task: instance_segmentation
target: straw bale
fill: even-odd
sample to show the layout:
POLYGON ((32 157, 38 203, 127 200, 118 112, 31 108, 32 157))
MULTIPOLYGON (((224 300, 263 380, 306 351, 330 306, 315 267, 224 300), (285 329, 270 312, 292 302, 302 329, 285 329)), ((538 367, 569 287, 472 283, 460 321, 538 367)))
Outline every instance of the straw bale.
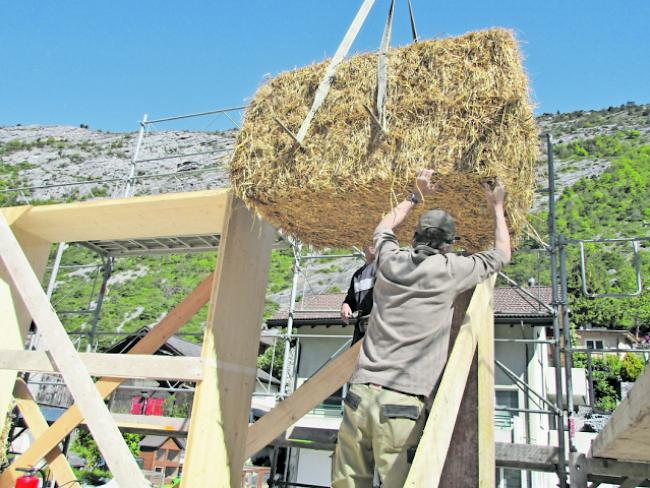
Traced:
POLYGON ((246 114, 231 164, 231 180, 235 193, 272 224, 316 247, 345 247, 368 242, 379 219, 410 191, 418 167, 434 168, 439 186, 436 195, 414 209, 397 233, 403 243, 409 243, 418 215, 428 208, 442 207, 456 218, 460 246, 472 252, 492 246, 492 214, 486 207, 482 182, 499 176, 507 190, 506 212, 510 228, 515 236, 522 232, 533 195, 534 169, 538 148, 537 131, 517 43, 509 30, 493 29, 451 38, 423 42, 388 51, 389 74, 386 113, 388 134, 382 134, 364 107, 374 107, 378 58, 373 54, 356 55, 340 64, 325 102, 315 116, 301 148, 274 120, 274 116, 295 135, 310 107, 327 62, 317 64, 281 74, 260 87, 246 114))

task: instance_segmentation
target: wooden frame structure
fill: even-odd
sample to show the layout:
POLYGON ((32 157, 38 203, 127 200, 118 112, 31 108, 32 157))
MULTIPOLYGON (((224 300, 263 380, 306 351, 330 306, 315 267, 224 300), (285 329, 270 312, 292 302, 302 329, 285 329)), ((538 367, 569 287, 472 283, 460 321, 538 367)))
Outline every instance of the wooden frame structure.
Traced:
MULTIPOLYGON (((123 487, 147 486, 144 479, 118 431, 118 426, 131 430, 181 429, 188 432, 187 451, 182 486, 238 487, 243 461, 270 443, 325 398, 347 382, 355 366, 360 343, 343 353, 252 426, 247 423, 256 374, 255 361, 259 342, 269 260, 275 232, 267 223, 257 219, 227 189, 58 205, 0 209, 0 310, 3 314, 2 333, 7 338, 0 352, 0 413, 4 419, 12 395, 36 441, 0 475, 0 488, 11 488, 17 476, 16 469, 46 461, 59 485, 75 479, 58 445, 75 428, 83 423, 92 433, 116 481, 123 487), (221 235, 216 271, 205 279, 125 355, 77 354, 40 285, 51 243, 115 239, 150 238, 214 234, 221 235), (110 415, 103 401, 126 378, 141 377, 144 369, 156 378, 180 378, 197 383, 190 425, 135 425, 110 415), (48 428, 23 382, 15 381, 17 371, 60 372, 76 403, 48 428), (149 357, 208 302, 210 307, 200 359, 149 357), (27 328, 32 319, 45 337, 46 352, 22 351, 27 328), (90 375, 102 377, 93 383, 90 375)), ((492 314, 490 309, 493 281, 486 282, 458 299, 454 320, 457 336, 429 424, 440 418, 446 419, 445 443, 433 442, 428 425, 410 475, 408 486, 475 486, 456 482, 445 466, 449 444, 473 457, 479 486, 494 486, 494 442, 492 434, 493 386, 492 314), (454 429, 457 412, 474 419, 471 428, 454 429), (421 462, 433 456, 435 463, 421 462)))

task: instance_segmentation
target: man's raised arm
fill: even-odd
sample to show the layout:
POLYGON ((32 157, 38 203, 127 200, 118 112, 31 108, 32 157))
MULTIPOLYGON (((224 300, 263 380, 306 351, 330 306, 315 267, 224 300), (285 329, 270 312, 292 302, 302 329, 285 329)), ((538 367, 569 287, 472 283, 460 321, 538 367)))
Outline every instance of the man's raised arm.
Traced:
POLYGON ((435 190, 435 186, 431 184, 430 179, 434 172, 432 169, 420 169, 417 173, 413 193, 406 198, 396 206, 387 214, 383 218, 377 226, 375 230, 382 229, 389 229, 392 231, 402 223, 414 205, 423 201, 423 197, 432 195, 435 190))

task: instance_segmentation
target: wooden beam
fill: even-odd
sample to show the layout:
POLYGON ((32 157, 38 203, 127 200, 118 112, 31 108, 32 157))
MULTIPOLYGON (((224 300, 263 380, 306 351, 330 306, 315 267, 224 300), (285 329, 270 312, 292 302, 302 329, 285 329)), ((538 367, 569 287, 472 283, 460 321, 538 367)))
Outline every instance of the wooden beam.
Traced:
MULTIPOLYGON (((225 207, 229 190, 224 189, 213 190, 122 198, 30 207, 15 219, 13 228, 22 231, 26 231, 47 242, 67 242, 114 239, 126 239, 204 234, 221 234, 225 207)), ((14 216, 17 212, 14 208, 0 209, 1 214, 14 216)))
POLYGON ((227 218, 220 245, 215 278, 201 356, 204 361, 203 379, 195 391, 182 483, 185 488, 208 486, 240 487, 251 399, 256 380, 256 359, 258 351, 270 257, 275 231, 271 226, 255 217, 238 198, 231 197, 227 211, 227 218))
POLYGON ((494 488, 495 482, 495 444, 494 425, 495 403, 495 375, 494 371, 495 361, 494 335, 493 293, 494 279, 491 283, 492 290, 490 299, 484 311, 484 316, 478 339, 478 369, 477 378, 478 400, 477 404, 478 414, 478 479, 480 488, 494 488))
POLYGON ((125 486, 136 483, 144 485, 145 481, 141 472, 118 430, 112 421, 107 408, 97 391, 95 386, 44 292, 38 279, 15 237, 4 218, 0 218, 0 260, 10 279, 38 327, 50 349, 51 358, 64 378, 66 384, 88 424, 91 432, 106 462, 117 482, 125 486))
MULTIPOLYGON (((181 357, 158 355, 146 355, 87 353, 79 353, 80 358, 92 376, 106 376, 116 378, 132 379, 137 378, 172 379, 195 382, 201 380, 201 359, 197 357, 181 357)), ((0 370, 16 370, 28 372, 53 373, 59 372, 51 362, 46 352, 0 349, 0 370)))
POLYGON ((249 427, 245 453, 247 458, 253 455, 270 443, 311 410, 338 389, 349 380, 356 366, 359 352, 362 342, 359 341, 331 362, 298 388, 295 392, 249 427))
POLYGON ((118 428, 123 432, 136 433, 144 435, 166 435, 178 437, 186 437, 189 429, 189 418, 181 418, 158 416, 151 416, 124 414, 117 414, 113 413, 112 415, 118 428))
POLYGON ((502 443, 498 441, 495 445, 495 450, 496 466, 506 468, 547 472, 556 472, 556 467, 559 462, 559 449, 556 447, 528 444, 502 443))
MULTIPOLYGON (((489 312, 493 288, 494 276, 476 287, 467 311, 464 322, 460 329, 449 358, 435 398, 405 486, 412 487, 420 487, 425 486, 435 488, 439 486, 448 452, 470 369, 472 364, 479 334, 486 325, 486 321, 493 319, 489 312)), ((464 476, 462 471, 459 476, 464 476)))
MULTIPOLYGON (((48 429, 48 425, 39 408, 26 385, 22 379, 18 379, 15 384, 14 393, 16 404, 27 426, 34 437, 40 436, 48 429)), ((77 479, 69 464, 61 450, 57 446, 48 453, 45 458, 53 475, 55 480, 59 486, 73 486, 73 482, 77 479)))
MULTIPOLYGON (((180 303, 137 343, 132 348, 128 354, 152 354, 161 346, 198 312, 208 302, 214 274, 210 274, 180 303)), ((15 469, 17 467, 32 466, 39 462, 44 456, 82 422, 83 417, 78 407, 73 405, 41 436, 21 455, 16 458, 10 467, 0 474, 0 488, 11 488, 19 474, 15 469)), ((101 397, 106 397, 119 387, 123 380, 111 378, 102 378, 95 383, 101 397)))
MULTIPOLYGON (((477 453, 478 443, 478 363, 477 354, 475 351, 471 364, 451 440, 445 461, 440 482, 440 488, 459 488, 459 486, 478 487, 479 471, 479 462, 477 453), (462 473, 464 479, 459 484, 458 473, 462 473)), ((457 338, 465 319, 466 312, 475 289, 471 289, 457 297, 455 301, 449 340, 448 355, 452 352, 457 338)))
MULTIPOLYGON (((4 280, 0 279, 0 306, 1 328, 3 340, 3 346, 9 349, 18 350, 22 350, 23 346, 23 342, 18 321, 15 310, 10 286, 4 280)), ((17 373, 17 368, 13 368, 4 371, 0 371, 0 426, 4 426, 6 417, 10 410, 13 396, 13 386, 15 382, 17 373)), ((4 356, 0 354, 0 361, 4 356)))
POLYGON ((604 428, 592 442, 591 449, 591 456, 632 461, 641 461, 650 462, 650 368, 646 368, 645 372, 639 377, 624 399, 614 411, 604 428))
MULTIPOLYGON (((2 288, 0 292, 0 318, 2 318, 0 329, 5 347, 13 349, 23 349, 31 320, 31 316, 24 305, 17 290, 13 287, 7 271, 0 260, 0 281, 2 281, 2 288)), ((43 277, 49 254, 50 244, 25 232, 17 232, 16 236, 34 272, 39 278, 43 277)), ((4 425, 13 393, 16 371, 0 371, 0 425, 4 425)), ((8 220, 13 223, 25 213, 29 207, 17 208, 7 212, 8 220)))

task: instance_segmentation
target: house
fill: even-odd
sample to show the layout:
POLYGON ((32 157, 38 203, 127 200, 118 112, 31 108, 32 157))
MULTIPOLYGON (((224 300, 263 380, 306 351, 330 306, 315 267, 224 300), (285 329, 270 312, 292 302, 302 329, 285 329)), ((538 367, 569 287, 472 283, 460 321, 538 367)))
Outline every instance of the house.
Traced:
MULTIPOLYGON (((549 287, 531 287, 526 290, 533 298, 517 288, 497 288, 494 295, 495 353, 497 364, 495 371, 495 437, 497 442, 552 445, 558 440, 553 416, 541 413, 547 407, 530 389, 546 400, 556 384, 549 384, 546 372, 550 366, 547 328, 552 327, 553 317, 546 307, 551 304, 551 291, 549 287)), ((292 335, 295 339, 294 387, 298 387, 340 351, 349 347, 353 327, 342 323, 339 312, 345 294, 324 294, 304 297, 295 309, 292 335)), ((329 484, 331 462, 330 457, 342 415, 342 399, 345 395, 345 385, 295 424, 288 433, 289 457, 288 482, 321 485, 329 484)), ((498 469, 496 474, 499 487, 547 487, 553 483, 551 474, 505 469, 498 469)), ((266 322, 268 328, 287 327, 288 310, 282 309, 266 322)), ((585 393, 575 398, 578 405, 586 403, 586 380, 573 382, 575 388, 585 393)))
MULTIPOLYGON (((594 350, 594 351, 606 349, 633 349, 639 346, 639 341, 628 329, 608 329, 604 327, 593 327, 589 328, 580 328, 575 331, 578 341, 578 347, 594 350)), ((626 352, 618 352, 619 357, 623 356, 626 352)))
POLYGON ((156 479, 163 478, 165 483, 169 483, 175 478, 180 476, 182 472, 185 444, 185 440, 175 437, 152 435, 147 435, 139 442, 140 452, 139 457, 141 461, 143 471, 151 473, 156 479))

